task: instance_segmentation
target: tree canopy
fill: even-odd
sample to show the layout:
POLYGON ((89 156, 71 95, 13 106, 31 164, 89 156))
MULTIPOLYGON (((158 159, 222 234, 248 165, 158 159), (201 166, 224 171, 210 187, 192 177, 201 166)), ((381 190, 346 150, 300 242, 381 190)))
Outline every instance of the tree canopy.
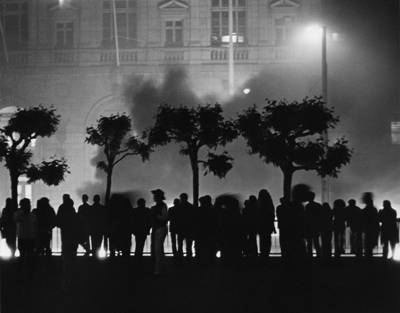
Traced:
POLYGON ((350 162, 352 151, 348 146, 348 142, 345 137, 337 138, 332 145, 326 139, 325 135, 339 123, 338 117, 334 115, 333 109, 326 107, 321 97, 312 98, 306 98, 301 101, 295 101, 289 102, 285 100, 277 101, 267 100, 267 105, 260 110, 255 106, 247 109, 239 115, 236 123, 241 135, 246 139, 250 154, 258 154, 265 163, 270 163, 280 168, 284 174, 284 195, 289 198, 292 175, 297 170, 314 170, 322 177, 328 176, 337 177, 341 167, 350 162))
POLYGON ((189 156, 193 173, 193 197, 194 203, 197 207, 198 202, 199 184, 199 163, 203 166, 205 175, 210 172, 222 179, 232 167, 232 159, 226 151, 220 153, 216 153, 216 149, 225 145, 235 139, 238 135, 233 122, 224 118, 222 108, 219 104, 193 107, 185 106, 176 107, 166 104, 159 106, 154 126, 149 131, 149 142, 152 146, 163 145, 173 142, 180 144, 180 153, 189 156), (199 153, 202 148, 208 148, 207 152, 200 158, 199 153))

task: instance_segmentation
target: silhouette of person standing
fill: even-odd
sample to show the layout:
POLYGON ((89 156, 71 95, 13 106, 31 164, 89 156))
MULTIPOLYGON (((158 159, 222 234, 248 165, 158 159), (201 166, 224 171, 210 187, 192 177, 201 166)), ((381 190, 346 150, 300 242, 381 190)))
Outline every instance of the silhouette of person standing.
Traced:
POLYGON ((333 225, 335 245, 335 257, 340 257, 345 251, 344 247, 345 245, 345 240, 346 218, 346 205, 345 201, 341 199, 334 200, 333 209, 333 225))
POLYGON ((29 258, 33 257, 35 250, 38 231, 38 224, 36 214, 31 212, 31 204, 29 199, 25 198, 20 201, 20 208, 15 212, 14 217, 16 224, 17 228, 18 246, 20 253, 21 258, 29 259, 29 258))
POLYGON ((107 214, 105 206, 101 204, 99 195, 95 195, 93 198, 93 203, 90 209, 90 221, 89 228, 92 246, 91 247, 93 256, 97 255, 101 247, 102 241, 105 240, 106 228, 106 222, 107 214))
POLYGON ((322 256, 325 260, 329 260, 332 256, 332 229, 333 231, 332 219, 333 215, 332 210, 329 204, 330 203, 324 203, 322 204, 321 211, 320 223, 321 237, 321 241, 322 245, 321 248, 322 252, 322 256))
POLYGON ((277 233, 274 225, 275 219, 275 210, 273 202, 271 197, 269 193, 266 189, 262 189, 259 193, 258 198, 258 232, 260 240, 260 255, 264 258, 268 258, 270 254, 271 248, 271 237, 272 233, 277 233))
POLYGON ((373 254, 373 250, 378 243, 379 229, 379 221, 378 212, 373 202, 373 194, 370 192, 365 192, 362 197, 362 201, 365 205, 363 212, 363 219, 365 239, 365 255, 367 258, 371 258, 373 254))
POLYGON ((135 237, 135 257, 137 260, 141 260, 146 239, 150 232, 152 222, 151 217, 150 209, 146 206, 146 202, 143 198, 137 199, 137 207, 133 211, 133 233, 135 237))
POLYGON ((64 194, 62 203, 58 209, 56 217, 56 225, 60 228, 61 232, 62 254, 64 257, 68 258, 76 256, 77 249, 78 243, 78 234, 77 229, 79 221, 77 214, 75 210, 73 201, 68 194, 64 194))
POLYGON ((171 242, 172 250, 174 258, 179 259, 183 258, 183 234, 182 215, 180 203, 180 200, 176 198, 173 203, 174 205, 168 210, 169 228, 171 238, 171 242))
POLYGON ((111 256, 120 255, 125 256, 129 256, 130 252, 131 242, 131 218, 132 208, 130 202, 128 198, 120 194, 112 194, 109 205, 110 219, 110 248, 111 256))
POLYGON ((87 194, 83 194, 82 197, 82 203, 78 208, 79 229, 80 233, 79 243, 85 250, 85 255, 89 255, 90 251, 89 236, 90 229, 89 231, 91 207, 88 203, 89 198, 87 194))
POLYGON ((396 244, 399 242, 399 233, 397 225, 397 212, 391 206, 391 202, 386 199, 383 203, 383 209, 379 211, 378 216, 381 223, 381 242, 383 246, 383 258, 386 259, 388 255, 389 244, 392 252, 392 260, 393 258, 396 244))
POLYGON ((183 232, 183 236, 185 241, 186 251, 186 257, 190 259, 193 257, 193 245, 195 234, 194 223, 195 225, 195 211, 194 207, 188 200, 188 196, 185 192, 180 195, 180 211, 182 215, 183 232))
POLYGON ((348 205, 346 209, 347 219, 347 225, 350 229, 350 237, 351 253, 355 254, 358 258, 362 256, 362 227, 363 229, 362 221, 363 223, 362 214, 362 210, 356 204, 356 200, 351 199, 348 201, 348 205))
POLYGON ((258 207, 257 196, 251 195, 248 200, 244 201, 244 206, 242 214, 243 219, 244 231, 245 249, 244 249, 246 257, 256 257, 258 254, 257 237, 258 227, 258 207))
POLYGON ((5 206, 2 211, 0 222, 1 234, 5 239, 8 247, 9 247, 12 256, 15 256, 16 246, 16 224, 14 219, 14 215, 17 210, 16 204, 14 202, 11 198, 7 198, 5 206))
POLYGON ((320 235, 321 231, 321 222, 322 208, 321 204, 315 202, 315 193, 310 191, 309 197, 309 201, 305 207, 306 236, 306 243, 307 253, 308 257, 312 258, 313 254, 313 245, 316 252, 317 257, 320 258, 321 256, 321 250, 319 240, 320 235))
POLYGON ((152 254, 154 258, 154 274, 159 275, 164 265, 164 241, 166 237, 168 231, 167 227, 168 217, 168 210, 166 205, 164 201, 165 197, 164 193, 161 189, 152 190, 153 197, 155 204, 151 207, 152 223, 151 242, 151 246, 152 254))
POLYGON ((36 214, 38 222, 38 253, 41 255, 45 255, 50 256, 52 251, 50 245, 52 237, 52 231, 55 226, 56 220, 56 215, 54 210, 51 206, 48 198, 43 197, 37 201, 36 214))
POLYGON ((281 252, 281 255, 284 260, 287 260, 290 254, 290 241, 291 225, 289 206, 289 201, 283 197, 280 200, 280 204, 278 205, 276 210, 277 214, 279 233, 279 240, 281 252))
POLYGON ((200 206, 198 209, 197 219, 199 227, 198 228, 198 235, 197 239, 198 243, 196 249, 196 254, 198 254, 199 261, 203 264, 209 264, 213 262, 215 258, 216 254, 216 244, 217 218, 214 206, 213 205, 211 196, 207 195, 199 198, 200 206))

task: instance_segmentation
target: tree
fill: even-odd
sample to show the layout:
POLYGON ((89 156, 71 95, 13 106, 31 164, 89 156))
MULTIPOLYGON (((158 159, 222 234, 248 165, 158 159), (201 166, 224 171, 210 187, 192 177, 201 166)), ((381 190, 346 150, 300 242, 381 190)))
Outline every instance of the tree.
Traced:
POLYGON ((328 131, 336 126, 339 120, 334 114, 333 109, 327 108, 321 97, 313 97, 298 101, 289 102, 285 100, 277 101, 267 100, 267 104, 260 112, 255 105, 239 114, 236 124, 241 134, 247 142, 250 154, 258 154, 265 163, 271 163, 282 170, 284 177, 284 195, 289 200, 293 174, 297 170, 314 170, 322 177, 328 176, 337 177, 340 168, 350 162, 352 152, 345 137, 339 138, 332 144, 328 144, 324 138, 328 131))
POLYGON ((56 132, 60 119, 60 115, 57 115, 54 108, 48 108, 40 106, 23 109, 19 109, 9 120, 6 126, 0 130, 0 157, 5 161, 5 165, 9 172, 11 183, 11 197, 16 204, 18 197, 18 180, 21 175, 27 175, 29 184, 40 180, 49 185, 57 185, 64 180, 65 174, 69 172, 65 158, 57 159, 53 157, 48 161, 43 161, 39 164, 32 164, 31 160, 33 156, 33 152, 31 148, 32 144, 37 138, 50 137, 56 132))
POLYGON ((149 143, 154 146, 159 145, 165 145, 173 141, 180 144, 180 153, 189 157, 192 171, 193 185, 193 203, 197 208, 199 195, 199 165, 202 164, 205 170, 205 175, 211 172, 220 178, 225 177, 228 172, 232 167, 232 157, 225 151, 219 154, 212 152, 220 146, 224 146, 238 136, 237 132, 232 121, 225 120, 222 109, 220 105, 212 105, 200 106, 191 108, 186 106, 174 107, 166 104, 158 107, 155 124, 149 131, 149 143), (206 159, 199 159, 199 154, 202 148, 207 148, 206 159))
POLYGON ((141 156, 143 161, 147 160, 149 158, 150 148, 143 140, 144 139, 134 135, 130 136, 130 133, 132 128, 131 118, 124 114, 114 114, 107 117, 103 116, 98 119, 96 126, 88 127, 86 131, 87 135, 85 141, 89 144, 98 146, 103 149, 105 160, 97 162, 97 167, 106 173, 106 190, 105 203, 108 204, 110 198, 113 172, 116 165, 129 156, 136 155, 141 156))

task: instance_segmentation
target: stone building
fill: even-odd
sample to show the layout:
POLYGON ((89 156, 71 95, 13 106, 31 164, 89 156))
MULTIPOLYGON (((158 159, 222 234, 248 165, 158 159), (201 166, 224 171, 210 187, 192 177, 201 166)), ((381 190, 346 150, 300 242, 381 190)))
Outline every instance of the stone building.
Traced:
MULTIPOLYGON (((8 112, 11 105, 15 107, 42 104, 55 106, 63 118, 57 135, 49 139, 38 140, 35 148, 35 157, 39 160, 53 155, 64 156, 68 159, 71 172, 62 186, 50 189, 39 183, 29 187, 21 180, 21 193, 30 196, 35 200, 44 193, 52 199, 60 199, 63 192, 69 192, 76 198, 76 192, 86 183, 95 180, 95 167, 89 164, 96 152, 84 143, 85 129, 96 121, 98 115, 119 111, 129 111, 121 94, 121 87, 126 79, 132 76, 162 80, 166 67, 180 65, 185 69, 199 94, 214 93, 224 96, 228 87, 228 0, 115 0, 115 12, 111 0, 0 0, 0 19, 2 27, 0 57, 1 68, 0 101, 1 108, 8 112), (118 33, 118 63, 114 37, 118 33)), ((300 62, 292 43, 299 26, 318 17, 322 0, 233 0, 233 13, 235 84, 237 88, 261 70, 267 71, 272 79, 277 81, 273 95, 304 96, 309 89, 309 81, 293 84, 299 77, 298 70, 300 62)), ((7 179, 3 179, 1 194, 2 198, 8 194, 6 187, 7 179)), ((3 178, 8 173, 2 172, 3 178)))

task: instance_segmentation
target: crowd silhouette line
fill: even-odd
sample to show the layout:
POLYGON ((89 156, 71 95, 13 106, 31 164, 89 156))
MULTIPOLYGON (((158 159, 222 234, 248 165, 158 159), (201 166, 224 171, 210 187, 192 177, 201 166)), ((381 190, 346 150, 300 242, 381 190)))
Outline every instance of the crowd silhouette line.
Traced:
POLYGON ((165 201, 166 197, 163 190, 157 189, 151 191, 154 203, 151 207, 147 206, 144 198, 138 199, 134 208, 126 195, 112 194, 108 206, 102 205, 100 195, 94 195, 91 205, 87 194, 82 195, 82 202, 76 211, 72 198, 65 193, 56 214, 47 197, 37 200, 36 207, 32 211, 30 200, 26 198, 20 200, 18 208, 9 197, 2 211, 0 221, 1 233, 13 256, 19 248, 21 260, 30 260, 36 256, 52 256, 51 245, 53 227, 60 228, 62 257, 69 261, 77 255, 78 245, 82 246, 86 256, 98 256, 103 242, 111 257, 130 257, 133 236, 135 243, 134 256, 139 265, 142 261, 145 242, 149 235, 151 239, 151 254, 153 258, 154 274, 158 275, 165 270, 164 242, 169 232, 174 260, 178 263, 195 260, 202 264, 213 264, 218 254, 223 263, 234 263, 244 258, 266 260, 271 256, 271 236, 279 231, 279 241, 282 259, 289 264, 312 258, 323 261, 341 257, 345 252, 345 233, 347 228, 350 233, 350 253, 359 258, 371 258, 380 238, 383 249, 382 257, 387 260, 390 250, 393 258, 395 247, 399 240, 396 210, 392 208, 389 200, 383 201, 383 207, 380 211, 375 207, 373 194, 369 192, 364 193, 361 198, 363 208, 358 207, 355 199, 350 199, 347 203, 342 199, 334 200, 332 209, 329 203, 319 203, 315 201, 315 195, 307 185, 301 184, 292 187, 292 199, 281 198, 276 210, 269 192, 265 189, 260 190, 258 196, 251 195, 244 201, 242 209, 238 197, 229 194, 218 196, 213 203, 211 195, 200 196, 198 208, 190 203, 187 194, 183 193, 173 201, 173 205, 169 209, 165 201))

